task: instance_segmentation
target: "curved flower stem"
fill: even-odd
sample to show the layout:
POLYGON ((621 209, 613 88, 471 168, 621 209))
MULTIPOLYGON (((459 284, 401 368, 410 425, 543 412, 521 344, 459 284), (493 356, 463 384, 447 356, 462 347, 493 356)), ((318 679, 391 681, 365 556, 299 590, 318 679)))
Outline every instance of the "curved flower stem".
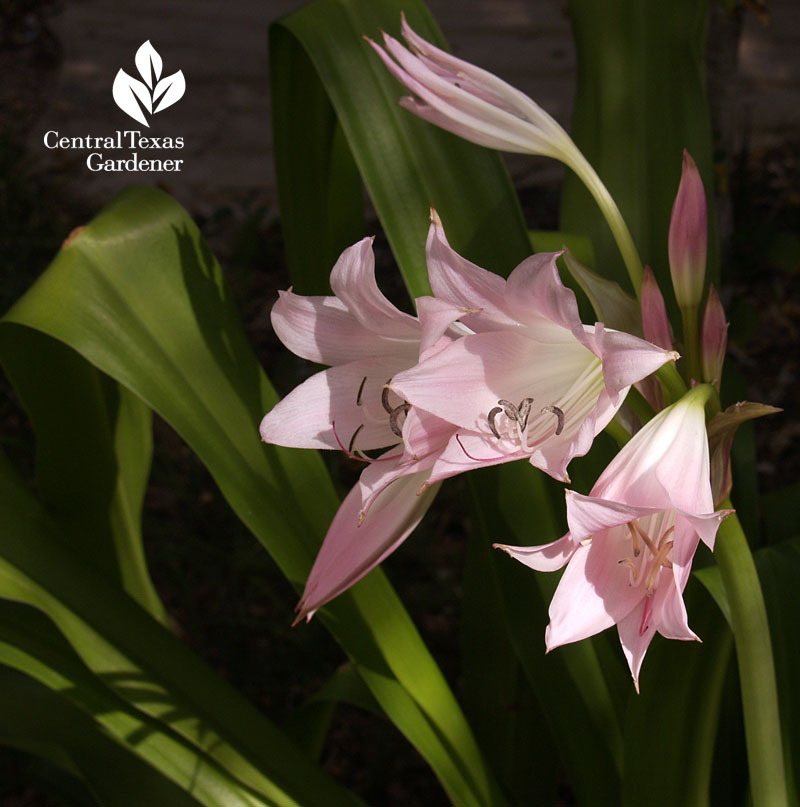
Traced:
POLYGON ((608 190, 590 163, 577 148, 562 159, 581 179, 596 201, 608 224, 618 246, 637 297, 640 297, 643 274, 642 262, 629 230, 617 206, 608 190))
MULTIPOLYGON (((714 553, 720 570, 730 608, 730 618, 736 645, 748 756, 753 807, 783 807, 787 802, 783 752, 774 664, 765 605, 753 558, 745 535, 735 513, 720 524, 714 553)), ((722 504, 723 509, 732 506, 729 499, 722 504)))
POLYGON ((656 375, 660 381, 665 400, 665 406, 680 399, 686 393, 687 388, 676 367, 673 362, 668 362, 660 367, 656 372, 656 375))
POLYGON ((652 407, 642 395, 635 387, 631 387, 625 400, 626 403, 641 422, 643 425, 653 418, 654 413, 652 407))
POLYGON ((631 440, 631 436, 622 424, 614 418, 605 426, 604 431, 610 435, 616 442, 620 448, 631 440))
POLYGON ((698 326, 698 311, 697 306, 681 308, 684 344, 685 376, 689 382, 692 378, 699 383, 703 380, 700 356, 700 342, 698 326))

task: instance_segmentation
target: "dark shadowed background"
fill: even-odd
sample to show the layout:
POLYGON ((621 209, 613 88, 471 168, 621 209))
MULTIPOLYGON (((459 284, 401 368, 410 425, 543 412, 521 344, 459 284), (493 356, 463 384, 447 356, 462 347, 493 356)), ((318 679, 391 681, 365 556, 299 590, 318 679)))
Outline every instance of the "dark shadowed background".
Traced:
MULTIPOLYGON (((179 0, 142 0, 125 8, 109 0, 0 0, 0 304, 4 311, 44 268, 64 238, 130 183, 153 182, 174 195, 196 219, 226 271, 256 349, 278 389, 284 394, 303 372, 271 335, 267 314, 279 288, 286 287, 271 147, 267 33, 268 22, 302 5, 291 0, 179 0), (70 138, 109 135, 130 128, 155 137, 183 137, 184 148, 163 156, 183 159, 181 173, 92 172, 85 163, 89 150, 47 148, 42 140, 48 131, 70 138), (182 69, 187 87, 182 100, 152 117, 147 131, 114 105, 111 89, 119 68, 135 76, 134 53, 146 39, 160 52, 166 75, 182 69)), ((800 479, 798 358, 800 304, 800 5, 794 0, 772 0, 766 7, 744 2, 727 15, 715 4, 709 41, 709 90, 717 126, 718 194, 724 255, 722 296, 731 319, 730 359, 744 379, 747 398, 785 407, 786 415, 757 425, 759 479, 764 490, 780 487, 800 479)), ((214 484, 180 439, 158 419, 153 477, 146 505, 146 541, 153 575, 180 635, 202 656, 279 722, 343 661, 340 652, 318 624, 289 629, 295 596, 263 550, 229 512, 214 484)), ((533 97, 565 126, 569 124, 576 65, 565 0, 428 0, 455 53, 500 75, 533 97)), ((446 487, 424 529, 389 561, 388 571, 457 692, 459 584, 464 529, 457 483, 446 487)), ((429 771, 386 722, 343 706, 323 755, 325 767, 372 803, 382 805, 445 805, 445 798, 429 771)), ((20 753, 0 751, 0 806, 85 804, 56 770, 20 753)), ((560 166, 550 160, 517 156, 507 160, 531 227, 556 228, 560 166)), ((32 439, 23 415, 4 382, 0 407, 0 445, 30 471, 32 439)), ((377 240, 380 281, 390 294, 402 297, 402 285, 381 238, 377 240)), ((344 490, 354 478, 354 469, 333 461, 331 467, 344 490)))

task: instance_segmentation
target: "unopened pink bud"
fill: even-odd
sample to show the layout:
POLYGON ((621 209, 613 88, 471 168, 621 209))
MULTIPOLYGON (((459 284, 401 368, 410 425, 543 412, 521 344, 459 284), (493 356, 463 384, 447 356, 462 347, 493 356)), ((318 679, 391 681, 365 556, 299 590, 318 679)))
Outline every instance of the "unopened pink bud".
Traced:
POLYGON ((712 284, 709 290, 703 317, 702 336, 702 352, 703 380, 713 384, 719 392, 724 359, 727 345, 727 332, 728 326, 722 304, 712 284))
POLYGON ((670 326, 663 297, 652 269, 646 265, 644 272, 641 293, 642 324, 644 337, 650 342, 668 350, 672 349, 673 344, 670 326))
POLYGON ((707 252, 707 208, 705 192, 696 164, 688 152, 684 149, 682 175, 672 212, 668 240, 669 263, 676 297, 681 308, 697 308, 701 301, 704 282, 707 252))

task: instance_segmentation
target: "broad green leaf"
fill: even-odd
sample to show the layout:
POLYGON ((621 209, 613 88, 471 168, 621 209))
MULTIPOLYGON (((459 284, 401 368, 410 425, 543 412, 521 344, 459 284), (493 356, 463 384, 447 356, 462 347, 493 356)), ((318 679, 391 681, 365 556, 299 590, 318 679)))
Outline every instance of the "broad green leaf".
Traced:
POLYGON ((299 294, 329 294, 328 274, 342 250, 362 237, 364 228, 364 205, 362 183, 343 135, 342 130, 312 63, 291 37, 278 35, 273 29, 270 39, 272 126, 276 176, 281 214, 281 224, 293 285, 299 294))
MULTIPOLYGON (((193 797, 189 791, 190 779, 186 779, 185 788, 176 784, 128 750, 122 742, 115 739, 83 711, 33 678, 0 665, 0 744, 12 746, 47 759, 85 783, 98 804, 110 807, 151 807, 156 804, 174 807, 196 807, 204 802, 193 797)), ((0 637, 0 656, 4 648, 0 637)))
MULTIPOLYGON (((613 670, 603 671, 596 641, 590 640, 562 647, 545 656, 544 631, 547 621, 547 608, 557 583, 558 575, 536 573, 497 550, 493 550, 486 573, 496 576, 496 586, 502 597, 506 629, 546 720, 580 805, 616 805, 619 801, 620 776, 622 771, 622 734, 613 689, 606 676, 613 677, 613 670)), ((522 463, 513 463, 494 469, 475 471, 470 476, 480 517, 479 526, 487 544, 495 542, 525 545, 553 540, 562 533, 563 512, 552 505, 560 497, 563 510, 563 492, 552 480, 522 463)))
MULTIPOLYGON (((276 395, 255 359, 217 265, 186 213, 164 194, 148 187, 126 190, 60 253, 49 269, 7 315, 0 328, 30 327, 65 343, 148 404, 176 429, 204 462, 234 510, 260 540, 295 587, 301 587, 338 503, 321 461, 314 452, 278 449, 261 444, 257 428, 262 415, 276 402, 276 395)), ((500 798, 454 697, 384 575, 376 571, 318 615, 347 652, 388 715, 431 764, 455 804, 488 804, 500 798)), ((218 716, 224 710, 212 693, 205 705, 218 716)))
MULTIPOLYGON (((671 210, 680 179, 683 148, 689 149, 703 176, 709 204, 709 223, 714 227, 711 128, 705 89, 703 58, 708 0, 678 0, 668 3, 654 3, 643 0, 570 0, 569 9, 577 53, 578 79, 572 118, 572 137, 602 179, 624 216, 644 263, 653 267, 673 320, 677 314, 667 262, 667 235, 671 210)), ((600 211, 577 177, 568 171, 562 193, 561 228, 588 235, 595 247, 595 271, 629 290, 630 286, 617 248, 600 211)), ((713 234, 709 242, 709 279, 717 282, 716 246, 713 234)))
POLYGON ((206 805, 268 805, 294 807, 321 800, 329 804, 352 805, 358 801, 337 786, 248 703, 137 604, 69 549, 55 524, 24 487, 4 457, 0 456, 0 597, 32 606, 50 617, 69 645, 34 612, 2 608, 0 661, 30 675, 75 702, 136 753, 206 805))
MULTIPOLYGON (((795 594, 800 576, 800 535, 790 539, 756 550, 754 557, 767 610, 780 708, 788 795, 792 806, 800 803, 800 701, 797 691, 797 681, 800 674, 800 648, 797 642, 797 626, 800 621, 800 602, 795 594)), ((729 619, 730 608, 718 568, 708 567, 695 574, 714 598, 721 612, 729 619)))
POLYGON ((684 594, 691 627, 700 636, 702 643, 667 640, 658 635, 648 650, 642 669, 639 695, 631 692, 626 712, 625 731, 625 769, 622 804, 631 807, 639 805, 701 807, 709 804, 711 777, 722 694, 733 643, 731 631, 708 595, 696 581, 691 581, 684 594))
POLYGON ((148 575, 141 542, 141 508, 149 472, 152 446, 150 410, 138 398, 103 375, 70 348, 26 327, 0 329, 0 360, 36 431, 36 481, 44 503, 59 521, 73 549, 94 564, 163 622, 166 615, 148 575))
MULTIPOLYGON (((497 552, 491 546, 493 533, 485 519, 486 503, 481 506, 482 488, 473 475, 470 487, 473 499, 472 517, 462 584, 461 643, 461 671, 465 710, 493 769, 515 804, 553 804, 558 783, 558 751, 545 717, 513 644, 505 611, 506 602, 500 587, 506 582, 496 566, 497 552)), ((531 621, 539 615, 529 614, 531 621)))
MULTIPOLYGON (((331 139, 331 115, 321 112, 320 86, 325 90, 413 298, 429 292, 424 252, 431 205, 439 212, 452 245, 481 265, 505 275, 530 252, 519 204, 499 156, 425 123, 396 104, 407 91, 393 79, 362 37, 379 39, 382 30, 398 36, 401 10, 419 33, 440 46, 447 46, 427 9, 421 0, 318 0, 274 23, 270 30, 271 72, 276 158, 282 220, 293 273, 304 280, 310 273, 319 279, 308 284, 317 289, 330 270, 330 258, 312 268, 296 262, 312 258, 302 241, 317 237, 317 229, 341 202, 337 197, 330 208, 313 202, 309 216, 304 200, 325 198, 334 176, 325 161, 314 155, 325 154, 331 139), (307 172, 302 164, 309 152, 317 170, 307 172), (309 61, 318 78, 308 77, 309 61), (306 150, 294 147, 301 136, 306 150), (306 87, 310 93, 308 107, 305 102, 306 87)), ((348 245, 351 231, 343 226, 334 253, 348 245)), ((342 204, 354 204, 354 187, 344 183, 342 204)))

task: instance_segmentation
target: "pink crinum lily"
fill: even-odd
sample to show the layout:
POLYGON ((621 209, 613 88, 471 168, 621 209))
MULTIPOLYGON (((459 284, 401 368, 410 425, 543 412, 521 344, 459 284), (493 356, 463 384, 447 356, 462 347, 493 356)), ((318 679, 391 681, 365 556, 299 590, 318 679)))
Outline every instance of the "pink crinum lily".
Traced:
POLYGON ((639 668, 655 631, 670 639, 695 640, 699 639, 689 627, 682 595, 690 573, 693 556, 700 540, 712 549, 720 521, 733 511, 715 511, 709 473, 709 453, 703 406, 710 390, 707 386, 696 388, 652 419, 626 444, 600 477, 587 497, 567 490, 567 517, 569 532, 551 544, 529 547, 494 545, 532 569, 549 572, 567 565, 549 608, 550 619, 545 638, 547 649, 583 639, 615 624, 638 692, 639 668))
MULTIPOLYGON (((539 253, 523 261, 506 280, 467 261, 449 246, 441 223, 434 213, 427 244, 428 274, 436 300, 467 312, 459 318, 467 334, 445 345, 412 368, 394 376, 390 387, 404 400, 456 427, 446 447, 436 455, 429 479, 430 484, 472 468, 524 458, 557 479, 568 482, 566 468, 571 458, 587 453, 595 437, 618 411, 630 386, 678 355, 623 332, 581 324, 575 294, 561 283, 555 263, 561 253, 539 253)), ((414 451, 413 437, 409 436, 406 444, 414 451)))
POLYGON ((392 552, 416 527, 436 493, 426 482, 437 451, 445 447, 454 428, 429 413, 410 410, 410 405, 385 386, 398 373, 456 337, 445 333, 463 312, 460 308, 428 298, 420 303, 420 319, 399 311, 380 293, 375 278, 372 239, 367 238, 345 250, 332 270, 330 280, 335 296, 308 297, 282 291, 271 313, 272 324, 281 341, 296 354, 311 361, 332 365, 299 385, 263 418, 260 428, 263 441, 290 447, 344 450, 349 455, 365 461, 366 469, 336 514, 317 557, 298 607, 299 619, 313 615, 314 611, 356 582, 392 552), (415 453, 409 453, 402 441, 404 433, 414 437, 415 453), (390 449, 374 460, 365 451, 390 449))

